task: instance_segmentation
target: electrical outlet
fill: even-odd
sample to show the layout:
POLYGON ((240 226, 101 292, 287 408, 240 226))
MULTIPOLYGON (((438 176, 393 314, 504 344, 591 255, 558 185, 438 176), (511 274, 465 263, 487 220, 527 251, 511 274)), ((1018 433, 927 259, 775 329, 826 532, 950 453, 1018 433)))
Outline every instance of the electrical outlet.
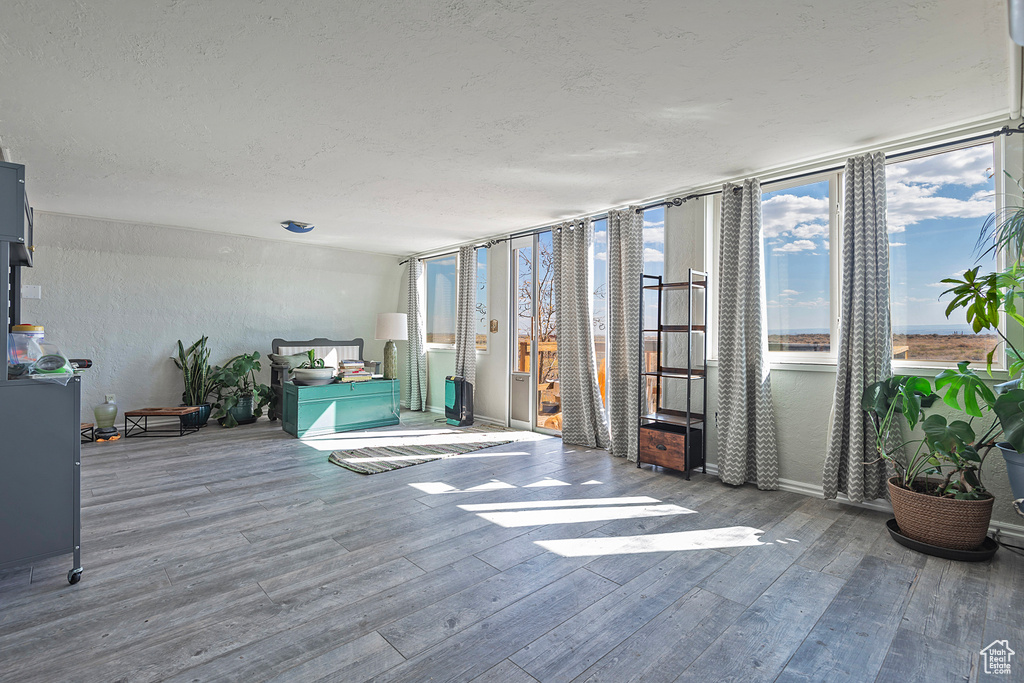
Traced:
POLYGON ((105 394, 105 402, 111 403, 115 402, 116 398, 115 394, 105 394))
POLYGON ((21 292, 22 299, 41 299, 41 286, 37 285, 22 285, 21 292))

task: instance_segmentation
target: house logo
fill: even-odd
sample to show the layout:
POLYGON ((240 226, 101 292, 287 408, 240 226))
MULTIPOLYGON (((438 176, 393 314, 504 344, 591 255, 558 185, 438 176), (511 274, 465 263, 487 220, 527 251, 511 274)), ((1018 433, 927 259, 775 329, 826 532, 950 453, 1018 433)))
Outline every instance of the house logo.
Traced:
POLYGON ((991 675, 1009 675, 1011 672, 1011 660, 1015 653, 1009 646, 1007 640, 995 640, 979 652, 984 660, 984 673, 991 675))

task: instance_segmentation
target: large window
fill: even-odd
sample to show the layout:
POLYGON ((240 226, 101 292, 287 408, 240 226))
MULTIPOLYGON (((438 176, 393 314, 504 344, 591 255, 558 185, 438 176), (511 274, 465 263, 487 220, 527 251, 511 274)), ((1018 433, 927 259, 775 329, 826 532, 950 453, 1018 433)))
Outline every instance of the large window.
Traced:
MULTIPOLYGON (((424 276, 426 284, 426 339, 428 344, 454 347, 457 317, 458 254, 452 254, 424 260, 424 276)), ((476 249, 476 292, 475 315, 476 348, 480 350, 487 350, 488 319, 487 249, 476 249)))
POLYGON ((767 192, 762 195, 762 225, 764 237, 765 281, 767 308, 767 332, 770 351, 805 353, 831 352, 833 332, 831 305, 831 264, 829 248, 832 229, 832 203, 830 198, 835 181, 827 176, 813 182, 767 192))
POLYGON ((993 143, 987 143, 888 164, 886 173, 887 195, 887 225, 890 248, 891 295, 894 355, 896 359, 935 361, 983 360, 999 341, 994 333, 974 334, 961 309, 954 311, 948 320, 944 314, 951 296, 938 297, 951 286, 940 281, 945 278, 961 276, 966 269, 981 266, 983 273, 997 269, 997 259, 991 254, 978 260, 976 247, 983 219, 996 211, 993 143))
POLYGON ((428 344, 443 345, 454 345, 456 326, 456 302, 458 262, 457 253, 423 260, 426 290, 426 340, 428 344))
MULTIPOLYGON (((897 160, 887 165, 886 176, 894 359, 921 362, 982 361, 998 342, 996 334, 974 334, 959 311, 948 321, 944 313, 950 297, 939 298, 949 286, 940 280, 961 275, 966 269, 981 265, 983 272, 997 268, 997 258, 991 254, 979 260, 976 246, 984 218, 996 211, 994 144, 990 143, 949 149, 906 160, 897 160)), ((786 187, 770 187, 762 196, 768 346, 778 359, 811 356, 827 357, 835 347, 838 326, 841 261, 841 172, 786 187)))

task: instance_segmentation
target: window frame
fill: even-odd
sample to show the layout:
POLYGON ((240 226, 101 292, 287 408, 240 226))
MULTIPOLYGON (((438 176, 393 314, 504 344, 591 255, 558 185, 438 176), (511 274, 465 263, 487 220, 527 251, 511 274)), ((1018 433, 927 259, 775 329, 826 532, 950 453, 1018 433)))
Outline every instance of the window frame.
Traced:
MULTIPOLYGON (((771 365, 836 365, 838 360, 839 332, 839 322, 841 302, 842 244, 842 211, 841 194, 842 186, 842 169, 818 173, 783 182, 766 181, 761 187, 762 196, 767 193, 787 190, 825 181, 829 182, 829 279, 829 328, 830 348, 829 352, 817 351, 769 351, 766 360, 771 365)), ((766 260, 765 240, 762 231, 761 250, 762 261, 766 260)), ((720 221, 721 211, 720 205, 721 197, 717 196, 719 205, 717 215, 720 221)), ((767 320, 767 308, 765 314, 767 320)))
MULTIPOLYGON (((897 160, 886 160, 886 165, 895 164, 986 144, 992 144, 994 184, 994 207, 995 215, 1000 216, 1005 194, 1004 137, 1000 136, 987 143, 978 140, 954 142, 947 144, 938 143, 916 153, 903 155, 897 160)), ((903 359, 892 359, 893 374, 905 374, 914 369, 944 369, 955 365, 957 361, 943 360, 903 359)), ((1003 352, 993 355, 992 371, 993 377, 1001 377, 1007 370, 1005 348, 1003 352)), ((1006 253, 1002 250, 997 250, 995 269, 1000 270, 1006 267, 1006 253)), ((1006 315, 1000 312, 999 330, 1004 334, 1008 333, 1006 315)), ((975 369, 985 369, 978 361, 973 361, 975 369)), ((890 294, 890 308, 892 300, 890 294)))
MULTIPOLYGON (((829 255, 830 259, 830 352, 791 352, 769 351, 766 359, 770 368, 835 372, 837 363, 838 329, 841 313, 842 235, 844 172, 839 169, 801 177, 784 183, 768 180, 762 184, 762 193, 789 189, 828 179, 830 199, 829 255)), ((709 203, 706 218, 710 223, 711 239, 706 242, 710 245, 709 261, 712 280, 709 307, 717 321, 720 301, 717 293, 720 270, 721 194, 709 203)), ((992 139, 995 204, 994 209, 999 216, 1007 192, 1006 165, 1006 139, 1002 136, 992 139)), ((983 143, 977 139, 964 141, 935 142, 919 152, 900 156, 898 160, 887 158, 886 165, 897 163, 976 146, 983 143)), ((915 369, 943 369, 951 366, 952 361, 909 359, 893 359, 892 363, 894 374, 905 374, 915 369)), ((999 329, 1011 339, 1024 341, 1024 330, 1008 324, 1005 314, 1001 314, 999 329)), ((709 365, 716 366, 718 361, 718 326, 712 326, 712 333, 709 339, 709 365)), ((1005 352, 993 358, 992 375, 997 379, 1006 376, 1005 352)), ((1001 250, 997 255, 996 268, 1006 268, 1007 255, 1001 250)), ((763 236, 761 258, 765 257, 763 236)), ((900 152, 898 150, 888 150, 887 155, 900 152)))
MULTIPOLYGON (((491 259, 488 247, 477 247, 475 251, 476 259, 474 271, 477 275, 475 286, 477 294, 476 304, 480 303, 481 299, 479 286, 480 286, 479 274, 481 253, 484 257, 484 276, 483 301, 485 308, 483 326, 483 348, 476 344, 475 348, 476 354, 488 354, 490 350, 490 330, 491 310, 490 289, 491 259)), ((474 309, 474 320, 478 314, 475 304, 474 309)))
MULTIPOLYGON (((423 267, 424 287, 423 295, 424 299, 424 339, 428 338, 430 333, 430 317, 427 308, 430 297, 430 282, 428 270, 429 262, 454 256, 456 265, 455 270, 456 276, 452 296, 452 308, 457 321, 458 281, 458 257, 457 253, 442 254, 421 259, 423 267)), ((455 342, 450 344, 437 342, 425 341, 425 350, 455 350, 455 342)))
MULTIPOLYGON (((480 262, 480 252, 483 251, 486 256, 485 261, 485 280, 484 299, 486 307, 484 342, 484 347, 475 346, 475 353, 480 354, 488 354, 490 350, 490 339, 489 324, 491 308, 490 291, 490 279, 491 267, 489 255, 486 247, 477 247, 474 251, 474 274, 478 273, 480 262)), ((427 301, 429 301, 429 279, 427 271, 428 261, 454 256, 456 264, 456 274, 453 292, 453 309, 455 313, 457 325, 459 280, 460 269, 458 259, 458 252, 422 258, 421 261, 423 269, 424 289, 423 295, 424 299, 423 309, 424 319, 424 337, 428 334, 429 317, 427 313, 427 301)), ((426 341, 424 346, 427 351, 453 351, 457 348, 454 342, 450 344, 426 341)), ((476 307, 475 303, 480 301, 478 288, 479 280, 474 283, 474 290, 477 294, 474 305, 474 330, 476 330, 476 307)))

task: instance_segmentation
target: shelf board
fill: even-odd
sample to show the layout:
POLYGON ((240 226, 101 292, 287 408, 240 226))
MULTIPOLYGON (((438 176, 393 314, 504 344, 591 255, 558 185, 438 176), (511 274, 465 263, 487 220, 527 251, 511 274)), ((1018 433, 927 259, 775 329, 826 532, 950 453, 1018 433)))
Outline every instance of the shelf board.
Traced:
POLYGON ((686 426, 688 424, 692 427, 696 425, 703 425, 704 421, 704 414, 691 411, 688 419, 685 411, 673 410, 663 408, 656 412, 642 415, 641 418, 647 420, 682 426, 686 426))
MULTIPOLYGON (((687 289, 691 286, 689 282, 675 282, 673 283, 663 283, 660 285, 645 285, 643 288, 647 290, 662 290, 683 289, 687 289)), ((693 281, 693 288, 706 288, 706 281, 693 281)))
POLYGON ((643 332, 680 332, 684 333, 689 331, 698 332, 702 333, 706 331, 706 325, 702 324, 698 325, 696 324, 691 327, 687 325, 662 325, 655 329, 644 329, 643 332))
POLYGON ((705 370, 696 368, 688 374, 685 368, 672 368, 664 367, 659 371, 651 371, 641 373, 646 376, 680 379, 704 379, 705 370))

